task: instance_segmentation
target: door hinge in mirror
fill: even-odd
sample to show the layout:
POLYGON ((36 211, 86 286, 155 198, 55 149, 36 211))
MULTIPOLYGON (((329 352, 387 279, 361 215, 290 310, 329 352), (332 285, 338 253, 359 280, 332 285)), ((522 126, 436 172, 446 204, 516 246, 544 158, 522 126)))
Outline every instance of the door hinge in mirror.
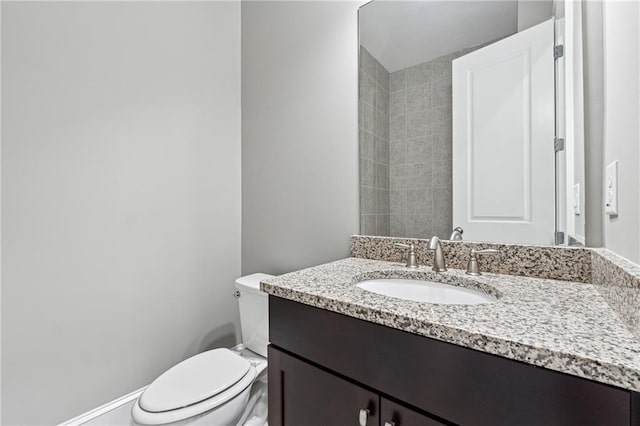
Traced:
POLYGON ((564 56, 564 46, 562 45, 555 45, 553 51, 554 59, 557 59, 564 56))

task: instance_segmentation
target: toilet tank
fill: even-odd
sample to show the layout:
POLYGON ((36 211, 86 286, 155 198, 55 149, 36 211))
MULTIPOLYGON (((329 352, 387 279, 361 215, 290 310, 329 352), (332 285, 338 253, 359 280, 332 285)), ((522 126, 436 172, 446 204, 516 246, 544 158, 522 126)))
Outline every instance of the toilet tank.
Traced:
POLYGON ((242 343, 250 350, 267 358, 268 332, 268 295, 260 290, 260 281, 273 277, 273 275, 258 273, 253 274, 241 277, 236 280, 241 325, 242 343))

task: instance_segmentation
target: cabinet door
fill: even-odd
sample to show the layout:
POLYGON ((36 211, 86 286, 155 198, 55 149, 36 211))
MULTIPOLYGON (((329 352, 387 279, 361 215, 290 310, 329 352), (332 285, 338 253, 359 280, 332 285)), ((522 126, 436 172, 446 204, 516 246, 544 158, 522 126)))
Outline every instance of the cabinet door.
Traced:
POLYGON ((282 352, 269 345, 268 360, 269 358, 268 383, 269 417, 268 422, 270 426, 288 425, 295 426, 337 426, 344 425, 379 426, 379 395, 282 352))
POLYGON ((444 426, 445 424, 433 419, 430 417, 399 404, 384 398, 381 398, 380 407, 381 426, 444 426))

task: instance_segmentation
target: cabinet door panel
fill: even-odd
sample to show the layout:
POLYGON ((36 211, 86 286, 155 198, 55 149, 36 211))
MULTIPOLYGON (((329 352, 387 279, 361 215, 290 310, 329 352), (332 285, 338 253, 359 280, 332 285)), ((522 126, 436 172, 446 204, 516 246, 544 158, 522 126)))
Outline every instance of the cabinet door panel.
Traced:
POLYGON ((418 412, 384 398, 381 398, 380 412, 381 424, 383 426, 444 426, 444 424, 418 412))
POLYGON ((379 399, 378 395, 282 352, 270 346, 268 354, 269 358, 268 396, 269 400, 269 426, 289 425, 294 426, 358 425, 379 426, 379 399), (360 410, 368 410, 368 414, 361 414, 360 410))

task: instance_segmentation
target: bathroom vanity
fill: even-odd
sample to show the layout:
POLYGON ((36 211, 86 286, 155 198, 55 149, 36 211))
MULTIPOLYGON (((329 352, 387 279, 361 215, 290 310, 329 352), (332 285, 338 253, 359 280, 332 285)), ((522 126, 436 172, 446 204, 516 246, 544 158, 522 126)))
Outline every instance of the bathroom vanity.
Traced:
POLYGON ((366 425, 440 425, 445 424, 500 425, 630 425, 632 397, 639 403, 638 394, 610 386, 408 333, 291 301, 270 296, 271 345, 269 351, 269 369, 270 424, 313 425, 357 424, 361 415, 366 425))
MULTIPOLYGON (((331 425, 352 424, 389 426, 458 424, 467 425, 640 425, 640 342, 612 306, 610 294, 597 285, 541 278, 493 274, 470 278, 458 269, 435 275, 427 266, 410 271, 400 263, 367 259, 349 258, 264 281, 261 288, 270 294, 269 413, 271 425, 331 425), (365 291, 354 284, 375 277, 407 277, 433 280, 491 291, 498 296, 496 302, 480 305, 432 305, 393 298, 365 291)), ((623 287, 624 300, 636 305, 639 289, 623 287)))

